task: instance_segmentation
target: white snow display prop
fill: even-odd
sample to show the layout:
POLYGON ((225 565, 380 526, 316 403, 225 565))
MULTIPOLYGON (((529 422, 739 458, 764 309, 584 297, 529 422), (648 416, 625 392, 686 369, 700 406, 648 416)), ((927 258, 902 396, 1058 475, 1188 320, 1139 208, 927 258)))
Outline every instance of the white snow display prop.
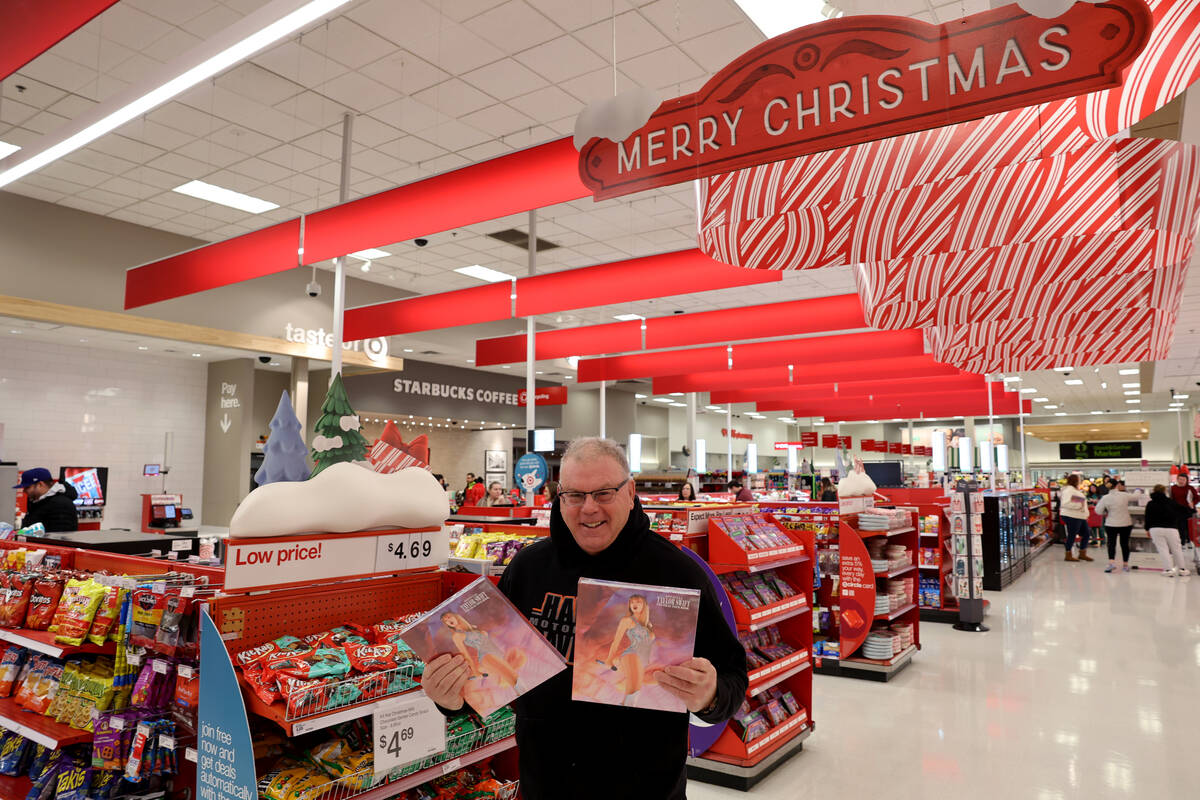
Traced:
POLYGON ((659 106, 661 101, 655 91, 639 86, 611 97, 591 103, 582 110, 576 119, 573 143, 578 150, 593 138, 606 138, 614 142, 623 141, 644 125, 659 106))
POLYGON ((877 488, 874 482, 866 472, 861 460, 856 459, 854 469, 838 482, 838 498, 863 497, 873 496, 877 488))
POLYGON ((313 533, 335 533, 394 528, 420 528, 440 526, 449 514, 448 495, 428 470, 410 467, 387 475, 350 463, 334 463, 307 481, 268 483, 251 492, 235 510, 229 526, 231 538, 273 537, 313 533))

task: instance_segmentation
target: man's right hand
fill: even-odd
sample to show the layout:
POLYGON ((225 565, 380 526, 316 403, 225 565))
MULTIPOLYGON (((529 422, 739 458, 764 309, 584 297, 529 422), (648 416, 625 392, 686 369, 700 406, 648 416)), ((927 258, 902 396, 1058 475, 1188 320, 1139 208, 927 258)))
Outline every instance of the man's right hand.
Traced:
POLYGON ((444 654, 427 663, 422 678, 422 689, 437 705, 450 710, 459 710, 463 704, 463 690, 471 673, 465 658, 460 655, 444 654))

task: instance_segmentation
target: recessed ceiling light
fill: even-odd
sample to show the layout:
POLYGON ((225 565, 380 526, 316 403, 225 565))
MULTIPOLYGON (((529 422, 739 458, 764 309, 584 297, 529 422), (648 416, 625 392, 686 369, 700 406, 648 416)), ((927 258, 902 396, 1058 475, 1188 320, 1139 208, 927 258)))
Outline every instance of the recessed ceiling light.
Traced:
POLYGON ((10 329, 9 332, 10 334, 21 335, 23 331, 16 329, 10 329))
POLYGON ((136 348, 140 351, 146 351, 149 349, 148 346, 139 346, 136 348))
POLYGON ((403 352, 408 353, 414 352, 413 351, 413 349, 411 348, 403 348, 403 352))
POLYGON ((367 249, 348 254, 348 255, 365 260, 371 260, 386 257, 392 255, 387 251, 375 248, 369 248, 367 249))
POLYGON ((1139 399, 1127 399, 1124 401, 1128 404, 1137 404, 1141 402, 1141 400, 1139 399))
POLYGON ((569 375, 565 375, 563 379, 568 380, 573 379, 573 376, 569 375))
POLYGON ((1028 387, 1027 388, 1023 388, 1018 391, 1021 393, 1035 393, 1038 391, 1036 388, 1028 387))
POLYGON ((508 365, 502 365, 502 368, 505 369, 509 369, 512 368, 508 365))
POLYGON ((1067 379, 1064 384, 1074 386, 1083 384, 1083 380, 1079 379, 1067 379))
POLYGON ((1140 388, 1140 382, 1130 382, 1128 383, 1121 383, 1122 388, 1129 389, 1136 388, 1140 388))
POLYGON ((213 203, 230 207, 250 213, 258 214, 278 208, 278 204, 198 180, 193 180, 172 189, 175 192, 213 203))
POLYGON ((1168 407, 1173 408, 1181 408, 1185 405, 1184 404, 1180 402, 1176 402, 1174 403, 1170 403, 1168 407))
POLYGON ((644 394, 637 393, 636 395, 635 393, 635 398, 640 399, 644 399, 648 396, 644 394))
POLYGON ((1141 390, 1127 390, 1122 393, 1127 396, 1139 395, 1141 390))
POLYGON ((1021 382, 1022 378, 1018 376, 1008 376, 1003 378, 1003 382, 1007 383, 1010 382, 1021 382))
POLYGON ((1090 414, 1095 415, 1101 415, 1105 413, 1103 411, 1095 410, 1094 410, 1090 412, 1090 414))
POLYGON ((1051 410, 1059 408, 1059 406, 1057 405, 1046 405, 1044 408, 1047 410, 1051 410))
POLYGON ((491 269, 480 265, 473 265, 456 269, 453 271, 485 282, 494 283, 513 280, 514 276, 500 271, 491 269))
POLYGON ((274 361, 270 362, 269 361, 269 366, 279 366, 281 362, 274 361))
POLYGON ((653 398, 653 401, 657 402, 670 403, 675 402, 668 398, 662 397, 653 398))
POLYGON ((1072 367, 1055 367, 1053 371, 1062 372, 1070 372, 1075 369, 1072 367))
POLYGON ((719 406, 711 405, 705 407, 707 408, 705 409, 716 411, 721 411, 725 410, 725 409, 719 406))
POLYGON ((473 359, 466 359, 467 363, 474 363, 475 360, 473 359))
POLYGON ((684 393, 681 393, 678 392, 674 393, 669 393, 669 396, 676 397, 680 396, 684 396, 684 393))
POLYGON ((1055 416, 1065 416, 1068 414, 1065 412, 1055 412, 1055 416))
POLYGON ((613 318, 620 321, 631 321, 641 319, 641 316, 636 314, 622 314, 616 315, 613 318))
POLYGON ((1103 389, 1107 389, 1108 387, 1108 383, 1106 382, 1101 382, 1101 388, 1103 389))
POLYGON ((1033 398, 1033 402, 1045 403, 1049 401, 1048 398, 1044 397, 1037 397, 1033 398))
POLYGON ((776 418, 779 419, 777 420, 782 422, 789 423, 789 424, 794 422, 794 420, 790 418, 776 418))
POLYGON ((680 407, 682 408, 687 407, 687 404, 683 403, 674 402, 670 404, 673 407, 680 407))
POLYGON ((1189 394, 1182 394, 1178 393, 1173 395, 1174 399, 1178 400, 1187 399, 1189 398, 1189 394))
POLYGON ((779 2, 779 0, 733 0, 768 39, 802 26, 826 20, 822 10, 825 4, 820 0, 808 0, 808 2, 779 2))
POLYGON ((82 339, 78 340, 82 343, 84 343, 88 342, 88 339, 84 338, 80 338, 82 339))
MULTIPOLYGON (((200 353, 191 353, 192 357, 201 357, 202 354, 200 353)), ((85 340, 80 340, 83 341, 87 341, 85 340)))
POLYGON ((0 160, 21 149, 21 147, 16 145, 2 141, 0 141, 0 160))
POLYGON ((1135 368, 1129 369, 1118 369, 1118 375, 1135 375, 1139 374, 1139 370, 1135 368))

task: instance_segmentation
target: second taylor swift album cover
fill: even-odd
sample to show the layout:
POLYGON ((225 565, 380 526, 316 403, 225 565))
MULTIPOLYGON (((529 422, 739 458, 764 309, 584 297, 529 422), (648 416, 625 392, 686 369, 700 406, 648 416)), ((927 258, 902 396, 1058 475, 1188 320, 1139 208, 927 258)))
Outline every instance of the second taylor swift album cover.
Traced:
POLYGON ((656 676, 664 667, 678 665, 693 657, 700 598, 699 590, 582 579, 578 583, 576 607, 575 656, 572 699, 620 706, 686 712, 685 703, 658 684, 656 676))
POLYGON ((460 655, 465 657, 471 673, 463 692, 463 700, 484 718, 567 667, 564 659, 487 578, 481 577, 433 609, 402 632, 403 639, 424 662, 443 654, 460 655))

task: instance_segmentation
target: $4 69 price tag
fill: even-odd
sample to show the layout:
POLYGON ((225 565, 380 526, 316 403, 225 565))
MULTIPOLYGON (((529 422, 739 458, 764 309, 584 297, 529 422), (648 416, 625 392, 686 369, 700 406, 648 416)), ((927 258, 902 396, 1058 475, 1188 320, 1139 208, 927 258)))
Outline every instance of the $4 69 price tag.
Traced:
POLYGON ((449 558, 449 534, 444 530, 438 530, 380 536, 377 541, 376 572, 385 571, 389 569, 416 569, 444 564, 449 558))
POLYGON ((392 769, 443 751, 445 747, 445 718, 425 694, 417 692, 379 706, 373 715, 374 768, 377 775, 392 769))

